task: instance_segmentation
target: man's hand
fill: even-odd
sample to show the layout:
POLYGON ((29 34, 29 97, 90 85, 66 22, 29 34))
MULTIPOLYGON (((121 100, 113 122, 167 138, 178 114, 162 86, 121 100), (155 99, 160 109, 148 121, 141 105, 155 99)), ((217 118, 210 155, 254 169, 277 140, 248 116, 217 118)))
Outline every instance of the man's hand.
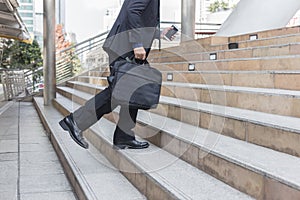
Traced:
POLYGON ((137 48, 132 49, 134 50, 134 52, 135 58, 139 60, 145 60, 146 58, 146 52, 144 48, 145 47, 139 47, 137 48))
MULTIPOLYGON (((168 31, 173 29, 173 27, 168 27, 164 29, 161 33, 161 39, 164 39, 164 37, 168 31)), ((172 36, 171 39, 172 40, 173 40, 177 37, 175 36, 176 34, 172 36)))

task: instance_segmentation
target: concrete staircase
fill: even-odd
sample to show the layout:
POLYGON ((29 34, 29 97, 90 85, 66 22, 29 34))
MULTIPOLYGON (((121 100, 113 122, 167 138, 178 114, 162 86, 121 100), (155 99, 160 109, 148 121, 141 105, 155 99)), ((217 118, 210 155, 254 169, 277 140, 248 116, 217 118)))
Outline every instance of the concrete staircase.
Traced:
MULTIPOLYGON (((116 181, 123 186, 117 186, 122 199, 267 199, 300 199, 300 78, 300 27, 293 27, 226 38, 213 37, 184 43, 180 46, 152 52, 149 59, 153 66, 161 70, 164 78, 159 107, 155 110, 139 111, 138 122, 135 132, 138 136, 151 142, 150 148, 143 150, 115 150, 112 146, 112 137, 118 115, 118 109, 106 116, 84 133, 91 145, 91 150, 75 150, 70 137, 58 127, 58 122, 63 116, 73 111, 106 87, 107 70, 93 71, 73 79, 57 87, 57 97, 53 103, 54 107, 43 107, 41 99, 35 97, 35 104, 55 146, 71 182, 80 199, 102 199, 100 189, 116 187, 116 181), (100 168, 101 163, 95 161, 94 154, 105 157, 110 163, 104 164, 119 171, 123 174, 112 180, 106 177, 104 185, 98 179, 102 178, 95 169, 100 168), (239 48, 228 50, 228 43, 238 43, 239 48), (196 67, 193 71, 189 71, 189 63, 196 67), (94 172, 89 173, 87 167, 94 172), (128 188, 125 192, 120 188, 128 188)), ((113 194, 107 195, 105 199, 115 199, 113 194)))

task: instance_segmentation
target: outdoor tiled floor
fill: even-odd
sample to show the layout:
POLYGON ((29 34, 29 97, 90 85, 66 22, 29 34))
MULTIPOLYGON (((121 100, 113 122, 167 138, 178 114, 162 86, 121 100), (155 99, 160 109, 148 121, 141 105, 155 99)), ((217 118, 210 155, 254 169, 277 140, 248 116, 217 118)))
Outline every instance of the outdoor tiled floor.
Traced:
POLYGON ((0 140, 0 199, 15 200, 13 199, 30 200, 44 200, 51 199, 75 200, 75 198, 71 187, 65 175, 55 152, 54 151, 37 114, 32 104, 33 103, 15 102, 10 102, 11 106, 3 106, 3 102, 1 102, 2 108, 0 108, 0 140))

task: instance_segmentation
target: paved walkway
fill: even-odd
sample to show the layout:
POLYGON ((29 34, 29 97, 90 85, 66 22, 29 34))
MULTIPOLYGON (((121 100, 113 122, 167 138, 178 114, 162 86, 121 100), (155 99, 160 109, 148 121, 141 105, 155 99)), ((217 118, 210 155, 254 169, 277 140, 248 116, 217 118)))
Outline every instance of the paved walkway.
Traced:
POLYGON ((0 108, 0 194, 0 200, 46 200, 50 199, 65 200, 75 200, 75 198, 70 185, 64 173, 57 156, 48 138, 32 103, 14 102, 16 103, 10 102, 0 108))

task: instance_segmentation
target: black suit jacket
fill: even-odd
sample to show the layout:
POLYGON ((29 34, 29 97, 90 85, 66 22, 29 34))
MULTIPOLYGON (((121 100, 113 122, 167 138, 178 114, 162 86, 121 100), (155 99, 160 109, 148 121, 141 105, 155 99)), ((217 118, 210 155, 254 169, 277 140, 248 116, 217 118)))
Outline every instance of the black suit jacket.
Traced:
POLYGON ((157 27, 159 23, 159 0, 125 0, 118 16, 115 22, 104 43, 103 48, 108 54, 110 57, 110 61, 116 59, 115 57, 124 57, 128 56, 133 55, 133 45, 141 43, 145 49, 148 55, 152 45, 154 38, 157 37, 158 33, 157 27))

